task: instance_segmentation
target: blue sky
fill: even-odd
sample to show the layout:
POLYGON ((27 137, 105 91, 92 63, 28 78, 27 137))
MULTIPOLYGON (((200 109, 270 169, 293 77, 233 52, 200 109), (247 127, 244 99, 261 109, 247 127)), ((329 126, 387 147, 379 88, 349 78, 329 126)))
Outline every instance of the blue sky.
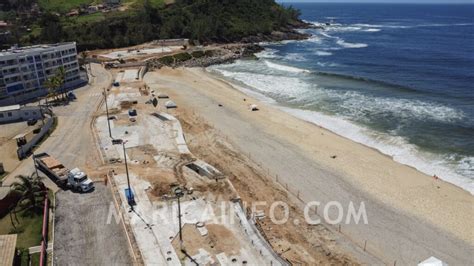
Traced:
POLYGON ((474 0, 277 0, 277 2, 286 2, 290 3, 303 2, 335 2, 356 3, 474 3, 474 0))

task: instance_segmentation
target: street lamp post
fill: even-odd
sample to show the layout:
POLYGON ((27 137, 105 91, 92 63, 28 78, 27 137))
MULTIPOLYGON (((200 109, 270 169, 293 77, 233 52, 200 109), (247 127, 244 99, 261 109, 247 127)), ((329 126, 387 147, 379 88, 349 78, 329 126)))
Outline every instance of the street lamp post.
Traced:
POLYGON ((184 249, 183 245, 182 230, 181 212, 180 201, 180 199, 184 194, 181 188, 179 188, 179 187, 175 189, 174 192, 177 197, 178 203, 178 214, 179 228, 179 232, 180 250, 183 251, 184 249))
POLYGON ((132 210, 133 210, 133 196, 130 184, 129 174, 127 160, 126 150, 125 145, 126 141, 122 141, 123 150, 124 154, 124 159, 126 170, 127 181, 128 189, 128 195, 126 195, 128 200, 128 202, 132 210))
POLYGON ((38 167, 36 163, 35 158, 34 149, 40 146, 41 145, 33 145, 31 149, 31 152, 34 165, 36 176, 38 176, 39 178, 38 167))
POLYGON ((34 151, 32 149, 32 157, 34 165, 36 176, 39 177, 38 168, 36 163, 34 151))
POLYGON ((105 100, 104 99, 106 108, 107 119, 109 134, 110 138, 112 138, 113 139, 111 131, 110 122, 108 107, 107 98, 107 93, 105 88, 103 88, 103 93, 105 100))

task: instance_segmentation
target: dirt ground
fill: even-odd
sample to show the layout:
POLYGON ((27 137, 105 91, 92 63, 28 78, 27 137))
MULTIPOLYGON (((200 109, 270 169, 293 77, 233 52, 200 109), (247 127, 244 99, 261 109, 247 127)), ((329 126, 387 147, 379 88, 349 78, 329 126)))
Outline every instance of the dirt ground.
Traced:
POLYGON ((28 126, 26 122, 21 122, 17 123, 6 124, 0 125, 0 151, 1 149, 0 158, 0 162, 3 163, 5 171, 12 172, 20 163, 17 156, 17 148, 16 142, 13 138, 17 135, 23 133, 27 133, 26 137, 27 141, 34 137, 33 130, 41 125, 40 121, 34 126, 28 126))
MULTIPOLYGON (((194 154, 217 168, 228 177, 244 202, 249 203, 259 201, 274 202, 279 200, 290 204, 290 221, 298 220, 304 221, 303 214, 297 206, 290 200, 290 196, 269 177, 266 172, 234 148, 226 139, 196 116, 186 110, 180 109, 175 112, 183 127, 189 147, 194 154)), ((289 222, 282 225, 272 224, 269 219, 265 218, 259 222, 264 235, 270 243, 275 251, 295 265, 306 264, 342 264, 346 265, 357 264, 355 260, 342 253, 335 244, 335 236, 322 225, 313 226, 289 222)), ((268 207, 265 211, 268 217, 268 207)), ((280 215, 277 210, 276 215, 280 215)))

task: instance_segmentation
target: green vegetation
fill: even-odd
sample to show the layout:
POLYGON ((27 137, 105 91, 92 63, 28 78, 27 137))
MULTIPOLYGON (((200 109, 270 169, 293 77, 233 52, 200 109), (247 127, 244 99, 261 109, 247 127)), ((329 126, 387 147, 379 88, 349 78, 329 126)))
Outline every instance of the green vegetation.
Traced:
MULTIPOLYGON (((164 0, 124 0, 123 3, 129 4, 132 6, 136 7, 140 7, 144 6, 146 1, 147 1, 149 5, 155 8, 159 8, 164 6, 165 2, 164 0)), ((169 2, 171 1, 166 1, 169 2)))
POLYGON ((183 52, 185 53, 181 53, 174 55, 174 57, 177 63, 178 62, 182 62, 192 59, 192 57, 189 53, 183 52))
MULTIPOLYGON (((26 248, 17 248, 17 252, 21 253, 17 256, 19 256, 19 266, 29 266, 30 264, 29 254, 29 250, 26 248)), ((40 264, 35 264, 38 265, 40 264)))
POLYGON ((18 234, 17 243, 17 248, 27 248, 39 245, 41 241, 42 221, 42 203, 45 197, 45 188, 40 178, 34 174, 30 176, 17 176, 18 181, 12 184, 12 191, 9 193, 14 193, 19 195, 19 200, 11 209, 8 215, 0 219, 0 234, 18 234))
POLYGON ((9 213, 0 219, 0 234, 17 234, 17 243, 16 248, 21 252, 20 259, 21 265, 28 265, 28 248, 31 247, 41 245, 42 235, 43 205, 44 200, 47 195, 44 184, 42 182, 41 178, 33 173, 29 176, 17 176, 18 181, 12 184, 10 193, 13 193, 19 196, 19 200, 10 207, 9 213))
POLYGON ((35 253, 31 255, 31 265, 40 265, 40 253, 35 253))
POLYGON ((53 97, 55 102, 66 101, 67 101, 67 93, 64 89, 63 91, 63 86, 65 82, 65 78, 66 74, 64 67, 62 67, 62 66, 57 69, 56 70, 55 75, 51 77, 44 82, 44 86, 48 89, 48 93, 47 98, 53 97))
POLYGON ((0 219, 0 234, 18 234, 17 243, 17 248, 28 248, 34 246, 40 245, 41 241, 42 221, 42 212, 32 212, 24 211, 16 214, 18 221, 15 221, 15 225, 16 229, 12 225, 9 215, 7 215, 0 219))
POLYGON ((205 56, 205 52, 203 51, 195 51, 191 53, 192 57, 196 58, 200 58, 205 56))
MULTIPOLYGON (((22 45, 38 43, 52 43, 64 41, 77 41, 79 50, 88 50, 102 48, 122 47, 134 45, 157 39, 178 38, 187 38, 201 43, 238 41, 245 37, 261 34, 267 35, 276 30, 286 29, 298 22, 299 11, 292 8, 279 5, 272 0, 177 0, 172 4, 164 5, 174 1, 154 0, 124 0, 125 11, 118 11, 107 13, 97 13, 75 17, 57 16, 51 13, 45 12, 38 18, 24 18, 15 21, 19 25, 27 25, 28 31, 21 27, 12 30, 12 34, 6 43, 11 44, 18 43, 22 45)), ((82 4, 96 2, 89 0, 39 0, 44 10, 52 10, 53 6, 59 8, 63 14, 71 8, 82 4)))
POLYGON ((213 52, 209 51, 205 51, 207 52, 201 51, 195 51, 191 53, 189 53, 185 52, 176 54, 175 55, 165 56, 157 60, 161 63, 165 65, 170 66, 174 64, 174 63, 183 62, 189 60, 193 58, 200 58, 206 56, 211 56, 213 52))
POLYGON ((70 19, 73 24, 77 24, 90 23, 99 22, 105 19, 104 13, 98 12, 96 13, 95 13, 79 16, 77 17, 73 17, 70 19))
POLYGON ((68 12, 72 9, 81 7, 82 6, 86 6, 91 4, 95 2, 99 2, 101 1, 87 0, 38 0, 38 2, 41 8, 47 11, 51 11, 64 13, 68 12))
POLYGON ((172 56, 166 56, 161 58, 160 57, 159 62, 165 65, 172 65, 175 61, 174 57, 172 56))

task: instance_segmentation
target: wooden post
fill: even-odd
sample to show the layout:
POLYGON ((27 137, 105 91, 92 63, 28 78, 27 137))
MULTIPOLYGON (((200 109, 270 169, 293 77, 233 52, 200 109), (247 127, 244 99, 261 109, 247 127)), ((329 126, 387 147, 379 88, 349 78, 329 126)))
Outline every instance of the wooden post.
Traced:
POLYGON ((341 225, 339 223, 338 227, 338 231, 341 232, 341 225))
POLYGON ((362 250, 366 251, 367 240, 365 240, 364 245, 364 249, 362 250))

